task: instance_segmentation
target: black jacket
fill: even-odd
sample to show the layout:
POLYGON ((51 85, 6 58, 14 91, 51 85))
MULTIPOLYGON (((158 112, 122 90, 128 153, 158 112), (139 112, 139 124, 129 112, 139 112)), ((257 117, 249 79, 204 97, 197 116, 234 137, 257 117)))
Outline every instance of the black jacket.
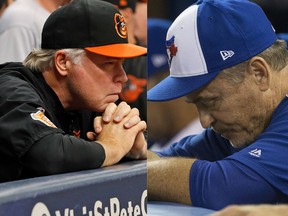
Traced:
POLYGON ((20 63, 7 63, 0 66, 0 87, 1 91, 0 98, 0 182, 20 179, 30 177, 54 174, 96 168, 100 167, 105 159, 105 152, 102 146, 98 143, 85 140, 85 134, 92 126, 93 119, 90 112, 71 112, 65 111, 59 100, 53 90, 48 86, 40 72, 32 71, 25 67, 20 63))

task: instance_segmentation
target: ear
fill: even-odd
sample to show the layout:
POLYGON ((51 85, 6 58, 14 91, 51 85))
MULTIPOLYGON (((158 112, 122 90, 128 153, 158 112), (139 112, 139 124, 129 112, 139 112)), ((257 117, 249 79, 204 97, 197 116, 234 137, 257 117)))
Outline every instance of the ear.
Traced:
POLYGON ((252 75, 256 85, 258 86, 261 91, 266 91, 270 86, 271 72, 271 68, 269 65, 263 58, 257 56, 250 59, 248 67, 248 72, 251 76, 252 75))
POLYGON ((67 76, 68 72, 67 73, 68 69, 68 62, 69 60, 66 53, 62 50, 60 50, 56 52, 54 57, 55 65, 57 71, 60 76, 67 76))

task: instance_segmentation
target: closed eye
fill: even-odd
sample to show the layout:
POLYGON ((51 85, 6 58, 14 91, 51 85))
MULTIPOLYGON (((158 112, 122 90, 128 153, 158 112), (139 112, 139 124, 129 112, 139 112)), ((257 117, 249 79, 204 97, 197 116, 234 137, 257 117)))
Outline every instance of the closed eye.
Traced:
POLYGON ((218 97, 212 96, 214 97, 199 97, 191 99, 192 98, 186 98, 186 100, 184 100, 188 103, 192 103, 195 104, 197 108, 202 109, 216 110, 219 104, 219 97, 217 96, 218 97))

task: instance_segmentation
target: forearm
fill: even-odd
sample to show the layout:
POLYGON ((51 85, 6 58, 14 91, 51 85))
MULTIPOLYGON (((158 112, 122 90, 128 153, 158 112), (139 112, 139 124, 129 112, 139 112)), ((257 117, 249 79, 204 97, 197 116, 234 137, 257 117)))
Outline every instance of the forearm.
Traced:
POLYGON ((103 164, 105 157, 105 152, 102 146, 95 142, 90 142, 67 135, 58 133, 54 134, 48 135, 44 137, 32 146, 32 148, 24 155, 23 160, 23 165, 27 171, 33 175, 46 175, 69 172, 83 170, 88 169, 99 168, 103 164))
POLYGON ((167 201, 188 204, 192 204, 191 202, 189 188, 189 183, 190 169, 192 165, 195 160, 186 158, 160 158, 158 159, 154 157, 153 159, 149 158, 154 154, 149 153, 147 166, 148 168, 148 198, 151 200, 167 201))
POLYGON ((160 157, 155 153, 151 151, 147 151, 147 156, 148 160, 149 160, 152 161, 150 160, 160 159, 160 157))

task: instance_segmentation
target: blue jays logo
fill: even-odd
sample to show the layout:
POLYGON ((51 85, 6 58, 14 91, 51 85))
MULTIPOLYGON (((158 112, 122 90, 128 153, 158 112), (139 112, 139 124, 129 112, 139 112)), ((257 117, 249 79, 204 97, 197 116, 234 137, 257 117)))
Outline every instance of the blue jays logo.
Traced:
POLYGON ((178 48, 176 47, 174 42, 175 40, 175 36, 172 36, 172 38, 168 40, 166 40, 166 48, 169 49, 170 54, 169 57, 169 63, 171 67, 171 63, 174 56, 176 56, 177 52, 178 52, 178 48))

